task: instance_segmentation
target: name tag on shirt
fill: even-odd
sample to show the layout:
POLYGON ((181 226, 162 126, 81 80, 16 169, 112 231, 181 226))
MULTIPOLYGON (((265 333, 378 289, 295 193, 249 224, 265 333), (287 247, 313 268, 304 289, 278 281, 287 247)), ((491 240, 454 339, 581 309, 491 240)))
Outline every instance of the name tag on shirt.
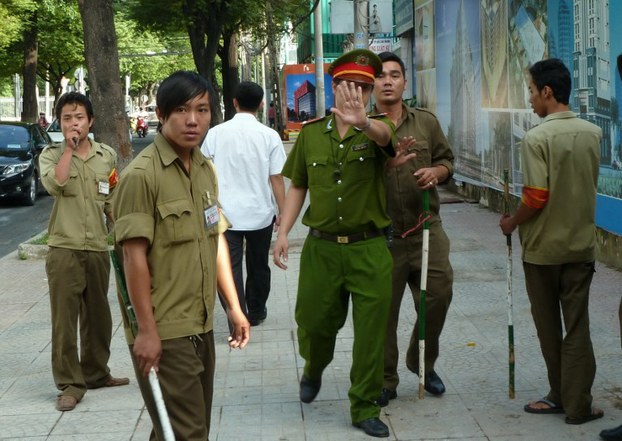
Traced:
POLYGON ((98 192, 101 194, 108 195, 110 192, 110 186, 109 182, 105 181, 99 181, 98 184, 98 192))
POLYGON ((213 205, 204 210, 204 215, 206 223, 206 228, 209 229, 213 227, 218 224, 219 220, 219 213, 217 205, 213 205))

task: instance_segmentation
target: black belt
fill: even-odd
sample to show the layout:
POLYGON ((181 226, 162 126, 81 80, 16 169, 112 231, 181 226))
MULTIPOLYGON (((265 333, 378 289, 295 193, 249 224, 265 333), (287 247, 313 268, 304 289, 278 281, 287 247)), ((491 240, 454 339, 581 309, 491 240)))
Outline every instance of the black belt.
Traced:
POLYGON ((315 237, 337 243, 344 244, 348 244, 357 242, 381 236, 385 235, 382 230, 373 230, 366 232, 350 234, 351 235, 338 235, 327 233, 311 228, 309 230, 309 234, 315 237))

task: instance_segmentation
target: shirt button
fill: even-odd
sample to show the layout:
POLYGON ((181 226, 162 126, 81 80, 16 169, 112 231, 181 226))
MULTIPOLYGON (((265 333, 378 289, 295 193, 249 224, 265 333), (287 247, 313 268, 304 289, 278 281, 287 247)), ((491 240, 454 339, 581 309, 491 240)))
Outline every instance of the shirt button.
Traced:
POLYGON ((361 157, 358 159, 362 162, 365 160, 363 159, 365 158, 361 157))
POLYGON ((338 197, 337 200, 338 202, 342 202, 342 198, 340 197, 338 197))
POLYGON ((338 180, 337 183, 339 185, 343 182, 340 180, 338 180))
POLYGON ((317 164, 316 162, 313 162, 312 166, 313 165, 314 168, 317 164))
POLYGON ((341 143, 339 146, 340 149, 343 149, 344 147, 343 143, 342 145, 341 143))
POLYGON ((343 217, 339 217, 339 220, 340 222, 343 221, 343 217))

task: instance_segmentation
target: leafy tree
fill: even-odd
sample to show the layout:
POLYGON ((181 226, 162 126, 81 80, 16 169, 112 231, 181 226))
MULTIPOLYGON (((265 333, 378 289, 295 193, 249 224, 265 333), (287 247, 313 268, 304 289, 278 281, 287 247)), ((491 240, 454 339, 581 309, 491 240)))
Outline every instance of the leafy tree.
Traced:
POLYGON ((185 30, 189 38, 196 70, 207 79, 211 86, 210 94, 213 112, 213 124, 222 121, 222 113, 220 107, 220 91, 216 80, 217 54, 219 56, 224 74, 222 82, 227 84, 223 90, 227 95, 224 100, 225 106, 229 106, 231 91, 237 80, 237 36, 242 32, 255 33, 264 47, 269 40, 275 41, 286 28, 286 21, 293 21, 300 16, 309 14, 309 0, 269 0, 274 15, 273 26, 266 26, 266 3, 253 0, 126 0, 132 18, 146 27, 156 32, 173 33, 185 30))
POLYGON ((123 12, 118 12, 115 17, 119 51, 121 74, 130 76, 131 81, 129 93, 136 103, 142 106, 140 96, 147 96, 146 103, 154 101, 154 92, 160 80, 177 70, 193 70, 193 62, 190 47, 187 36, 180 32, 175 35, 164 35, 141 27, 123 12))

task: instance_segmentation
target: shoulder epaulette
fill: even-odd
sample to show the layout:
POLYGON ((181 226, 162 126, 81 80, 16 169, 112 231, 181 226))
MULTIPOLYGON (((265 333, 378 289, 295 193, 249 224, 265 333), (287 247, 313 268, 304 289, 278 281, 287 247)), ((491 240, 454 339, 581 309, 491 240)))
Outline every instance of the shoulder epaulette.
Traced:
POLYGON ((303 126, 314 123, 321 121, 327 118, 327 116, 323 116, 325 117, 321 117, 306 121, 302 122, 303 126))
POLYGON ((426 108, 418 107, 413 108, 418 111, 421 111, 429 114, 436 118, 436 114, 430 110, 426 108))
POLYGON ((377 113, 379 114, 369 115, 368 116, 369 118, 376 119, 382 118, 387 116, 387 114, 385 113, 377 113))

